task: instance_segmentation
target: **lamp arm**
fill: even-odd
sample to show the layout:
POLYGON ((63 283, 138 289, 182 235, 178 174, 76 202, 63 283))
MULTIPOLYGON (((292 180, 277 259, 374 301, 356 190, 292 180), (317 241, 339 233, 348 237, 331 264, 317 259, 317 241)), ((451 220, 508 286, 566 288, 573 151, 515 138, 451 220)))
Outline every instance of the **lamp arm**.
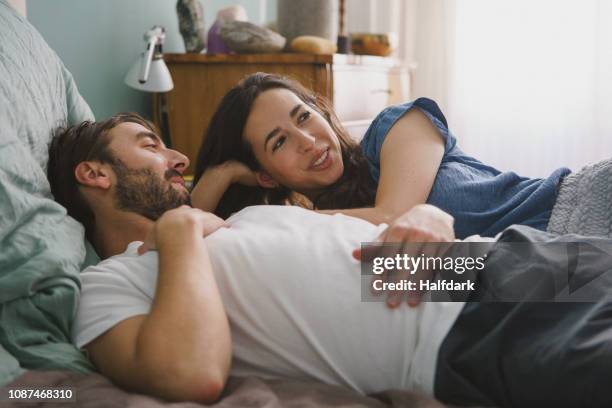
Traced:
POLYGON ((148 80, 149 72, 152 60, 156 45, 158 41, 158 37, 152 35, 149 39, 146 50, 143 54, 143 58, 142 58, 140 71, 138 79, 141 84, 144 84, 148 80))

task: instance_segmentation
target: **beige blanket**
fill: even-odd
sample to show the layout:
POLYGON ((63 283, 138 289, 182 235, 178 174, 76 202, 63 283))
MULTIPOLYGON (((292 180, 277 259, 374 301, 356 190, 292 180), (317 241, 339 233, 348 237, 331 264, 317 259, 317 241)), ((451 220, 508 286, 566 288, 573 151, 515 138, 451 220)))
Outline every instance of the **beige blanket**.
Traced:
MULTIPOLYGON (((344 388, 316 383, 309 383, 287 380, 277 380, 271 381, 251 378, 231 378, 220 400, 211 407, 224 408, 263 408, 298 407, 302 408, 319 407, 349 407, 353 408, 364 407, 381 408, 385 407, 400 408, 441 408, 445 406, 429 397, 412 392, 392 390, 370 396, 363 396, 344 388)), ((196 403, 169 403, 142 395, 126 392, 115 386, 106 378, 98 374, 85 375, 64 371, 28 371, 0 391, 0 406, 20 408, 33 405, 6 400, 8 389, 46 387, 71 388, 76 395, 76 402, 54 403, 41 403, 34 405, 40 407, 47 406, 56 408, 63 407, 78 407, 83 408, 100 407, 155 408, 161 407, 174 408, 195 408, 204 406, 196 403)))

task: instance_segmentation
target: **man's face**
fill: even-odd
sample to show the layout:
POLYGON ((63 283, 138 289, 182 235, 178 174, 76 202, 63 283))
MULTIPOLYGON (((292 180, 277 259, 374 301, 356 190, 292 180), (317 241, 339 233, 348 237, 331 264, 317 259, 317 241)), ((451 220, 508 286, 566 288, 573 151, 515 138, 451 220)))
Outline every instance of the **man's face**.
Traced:
POLYGON ((153 220, 157 219, 166 211, 179 206, 190 203, 190 195, 184 184, 182 174, 189 163, 187 157, 176 151, 166 148, 157 135, 141 125, 134 123, 129 122, 120 124, 109 131, 111 140, 109 147, 117 161, 112 166, 116 178, 115 183, 115 200, 117 208, 121 210, 134 212, 153 220))

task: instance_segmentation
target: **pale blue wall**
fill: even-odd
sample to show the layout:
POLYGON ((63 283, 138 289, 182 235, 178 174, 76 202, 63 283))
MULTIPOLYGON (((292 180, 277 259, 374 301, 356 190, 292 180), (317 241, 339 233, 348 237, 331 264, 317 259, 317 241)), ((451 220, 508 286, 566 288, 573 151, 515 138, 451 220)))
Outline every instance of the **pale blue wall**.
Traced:
MULTIPOLYGON (((174 0, 28 0, 27 5, 28 18, 62 59, 75 78, 80 91, 99 120, 121 111, 135 111, 150 117, 150 95, 129 88, 123 82, 124 75, 144 48, 143 33, 156 23, 165 26, 166 33, 165 52, 184 52, 184 45, 179 32, 174 0)), ((204 8, 206 28, 210 27, 219 8, 232 4, 243 4, 251 20, 258 23, 259 13, 259 2, 254 0, 235 1, 213 0, 200 0, 204 8)), ((275 18, 276 0, 267 0, 267 21, 275 18)))

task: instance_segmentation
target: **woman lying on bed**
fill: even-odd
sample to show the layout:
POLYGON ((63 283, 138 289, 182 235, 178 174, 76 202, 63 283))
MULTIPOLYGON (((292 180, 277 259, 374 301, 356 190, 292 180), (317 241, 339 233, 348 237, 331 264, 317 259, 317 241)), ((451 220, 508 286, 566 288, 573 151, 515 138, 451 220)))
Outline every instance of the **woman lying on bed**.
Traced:
MULTIPOLYGON (((519 176, 513 172, 501 172, 463 153, 449 130, 444 116, 435 102, 425 98, 384 109, 372 123, 360 145, 350 139, 331 108, 322 98, 312 95, 296 82, 272 74, 258 73, 246 78, 227 93, 213 117, 198 156, 195 179, 197 183, 192 195, 193 205, 225 217, 249 205, 262 203, 279 204, 289 202, 308 205, 315 209, 352 215, 377 224, 392 220, 417 204, 429 202, 454 216, 457 238, 473 235, 494 236, 510 225, 520 224, 546 231, 564 179, 571 171, 562 167, 544 179, 531 179, 519 176)), ((609 184, 612 174, 612 161, 601 164, 595 175, 609 184)), ((575 193, 577 183, 573 180, 564 200, 567 208, 570 193, 575 193)), ((609 230, 589 230, 589 234, 608 235, 609 230)), ((561 208, 557 215, 556 225, 565 222, 561 208)), ((612 219, 608 211, 602 222, 610 227, 612 219)))

